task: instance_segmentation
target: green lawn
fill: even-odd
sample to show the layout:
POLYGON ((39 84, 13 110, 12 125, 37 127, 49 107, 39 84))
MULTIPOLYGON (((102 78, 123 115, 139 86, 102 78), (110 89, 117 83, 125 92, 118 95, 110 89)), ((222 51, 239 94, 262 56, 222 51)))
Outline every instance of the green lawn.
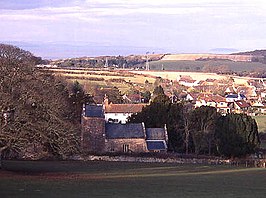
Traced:
POLYGON ((148 198, 163 197, 217 197, 265 197, 266 191, 266 169, 223 166, 189 165, 136 163, 116 162, 15 162, 11 164, 4 163, 4 166, 8 166, 11 170, 33 170, 33 173, 24 173, 20 172, 16 173, 11 173, 0 170, 0 197, 100 197, 143 197, 148 198))
POLYGON ((254 116, 253 118, 256 120, 258 127, 259 132, 265 132, 266 134, 266 115, 262 115, 264 116, 254 116))

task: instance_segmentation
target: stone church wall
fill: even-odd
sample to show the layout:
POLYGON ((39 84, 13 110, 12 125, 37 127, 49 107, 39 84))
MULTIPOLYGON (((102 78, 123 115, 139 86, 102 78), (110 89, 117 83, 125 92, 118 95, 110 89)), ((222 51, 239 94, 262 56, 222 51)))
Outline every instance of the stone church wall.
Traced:
POLYGON ((108 139, 105 144, 106 146, 105 148, 106 152, 126 152, 141 153, 148 152, 147 145, 146 147, 146 142, 144 138, 132 138, 130 139, 108 139))
POLYGON ((90 152, 99 153, 103 153, 105 149, 105 122, 104 118, 84 117, 82 117, 82 133, 81 138, 82 148, 83 152, 90 152))

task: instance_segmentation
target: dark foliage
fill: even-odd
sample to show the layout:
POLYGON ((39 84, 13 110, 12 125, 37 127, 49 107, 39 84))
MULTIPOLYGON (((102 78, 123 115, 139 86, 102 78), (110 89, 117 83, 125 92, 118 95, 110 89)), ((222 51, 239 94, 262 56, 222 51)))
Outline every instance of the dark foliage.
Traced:
POLYGON ((254 119, 249 116, 242 114, 229 114, 219 118, 217 124, 216 130, 217 148, 217 152, 222 155, 229 157, 239 157, 244 156, 248 154, 253 153, 260 143, 260 139, 259 137, 257 125, 254 119))
POLYGON ((1 114, 0 137, 0 151, 3 157, 8 158, 29 158, 33 159, 52 157, 63 157, 78 151, 77 126, 72 123, 73 108, 70 101, 67 86, 64 80, 55 77, 50 74, 43 73, 34 67, 36 63, 34 57, 31 53, 13 46, 0 44, 0 104, 1 114))

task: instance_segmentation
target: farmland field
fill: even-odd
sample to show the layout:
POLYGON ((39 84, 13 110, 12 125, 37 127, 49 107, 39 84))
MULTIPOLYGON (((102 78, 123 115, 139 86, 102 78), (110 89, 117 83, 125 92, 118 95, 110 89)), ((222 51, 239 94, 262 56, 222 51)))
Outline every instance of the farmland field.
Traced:
POLYGON ((144 85, 144 84, 146 80, 151 83, 154 83, 156 79, 155 78, 154 76, 146 76, 130 73, 129 71, 125 70, 120 70, 122 71, 116 70, 117 71, 111 70, 105 70, 99 71, 91 69, 87 69, 82 68, 84 69, 49 69, 48 71, 52 72, 58 75, 65 77, 68 81, 72 82, 77 81, 82 84, 84 85, 84 89, 88 92, 91 92, 90 88, 97 87, 103 88, 108 87, 117 87, 121 92, 123 94, 129 90, 132 85, 144 85), (121 80, 121 82, 117 81, 121 80))
POLYGON ((2 164, 13 171, 26 170, 29 172, 20 172, 0 171, 0 197, 118 197, 146 197, 144 198, 155 197, 218 197, 264 197, 266 193, 265 183, 266 181, 266 169, 225 166, 203 165, 191 165, 148 163, 108 162, 99 161, 97 162, 67 162, 63 161, 59 162, 31 162, 15 161, 2 164))

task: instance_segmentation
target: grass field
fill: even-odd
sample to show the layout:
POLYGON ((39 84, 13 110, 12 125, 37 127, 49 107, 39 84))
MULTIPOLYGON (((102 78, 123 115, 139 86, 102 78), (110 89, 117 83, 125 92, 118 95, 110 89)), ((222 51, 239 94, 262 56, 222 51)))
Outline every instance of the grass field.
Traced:
POLYGON ((151 71, 141 70, 137 71, 131 71, 131 73, 135 73, 139 74, 148 75, 159 77, 161 77, 165 79, 173 80, 177 80, 177 77, 181 75, 190 76, 195 80, 205 80, 209 78, 216 79, 223 79, 227 77, 225 76, 212 73, 193 72, 186 72, 168 71, 159 71, 153 70, 151 71))
POLYGON ((15 170, 22 170, 34 171, 30 173, 18 172, 0 171, 0 197, 118 197, 143 197, 148 198, 163 197, 167 197, 171 198, 176 197, 241 197, 265 197, 266 191, 265 185, 266 181, 266 169, 223 166, 189 165, 145 163, 107 162, 51 162, 14 162, 3 165, 15 170))
POLYGON ((195 71, 199 72, 202 71, 202 70, 205 65, 215 66, 219 66, 223 65, 224 66, 228 66, 229 69, 233 71, 239 72, 240 71, 250 71, 258 69, 266 69, 266 64, 259 63, 253 62, 238 62, 222 60, 212 61, 214 60, 206 61, 197 61, 169 60, 162 60, 158 61, 152 61, 150 64, 150 69, 153 70, 162 70, 162 64, 165 70, 180 71, 195 71))
POLYGON ((265 132, 266 134, 266 115, 261 115, 263 116, 254 116, 253 118, 256 120, 258 127, 259 132, 265 132))
POLYGON ((72 82, 77 81, 82 84, 84 85, 84 89, 89 93, 93 87, 99 87, 103 88, 108 87, 116 87, 120 90, 122 94, 126 93, 130 89, 132 85, 128 83, 131 83, 139 85, 144 85, 146 80, 151 83, 154 83, 156 79, 152 76, 144 76, 136 74, 131 73, 125 70, 117 71, 98 71, 87 69, 74 70, 70 69, 52 69, 49 71, 53 71, 57 75, 63 76, 67 78, 68 80, 72 82), (117 80, 124 80, 126 83, 115 82, 111 81, 116 79, 117 80))

